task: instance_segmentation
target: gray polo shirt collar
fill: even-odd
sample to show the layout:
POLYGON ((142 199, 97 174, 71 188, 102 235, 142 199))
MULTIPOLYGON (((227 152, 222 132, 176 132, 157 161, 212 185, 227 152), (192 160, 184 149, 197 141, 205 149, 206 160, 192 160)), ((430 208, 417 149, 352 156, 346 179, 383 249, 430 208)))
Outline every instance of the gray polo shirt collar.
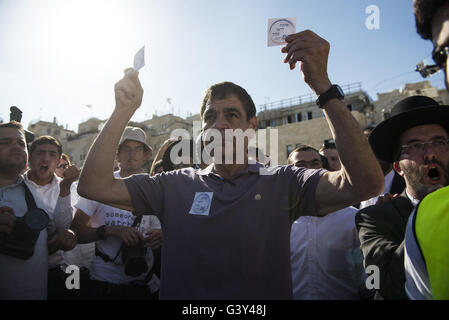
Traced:
POLYGON ((0 187, 0 199, 3 199, 4 196, 3 193, 5 190, 14 188, 20 185, 24 180, 22 176, 23 175, 20 175, 15 183, 8 185, 0 187))
MULTIPOLYGON (((248 164, 244 169, 237 173, 234 177, 244 174, 253 173, 259 173, 260 168, 264 168, 263 164, 257 162, 253 164, 248 164)), ((213 172, 214 164, 212 163, 207 167, 203 169, 199 169, 197 172, 198 175, 209 175, 213 174, 215 175, 217 174, 213 172)))

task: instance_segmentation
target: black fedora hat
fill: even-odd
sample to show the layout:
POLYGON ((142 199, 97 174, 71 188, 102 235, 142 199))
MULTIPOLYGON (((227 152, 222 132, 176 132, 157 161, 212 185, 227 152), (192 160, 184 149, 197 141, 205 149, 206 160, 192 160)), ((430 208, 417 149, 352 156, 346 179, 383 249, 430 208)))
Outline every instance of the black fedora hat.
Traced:
POLYGON ((445 105, 440 105, 434 100, 426 96, 413 96, 404 99, 399 102, 392 108, 391 117, 378 124, 371 133, 369 137, 369 141, 375 154, 380 159, 392 163, 397 160, 394 155, 400 135, 405 131, 413 127, 426 124, 438 124, 444 127, 449 134, 449 106, 445 105))

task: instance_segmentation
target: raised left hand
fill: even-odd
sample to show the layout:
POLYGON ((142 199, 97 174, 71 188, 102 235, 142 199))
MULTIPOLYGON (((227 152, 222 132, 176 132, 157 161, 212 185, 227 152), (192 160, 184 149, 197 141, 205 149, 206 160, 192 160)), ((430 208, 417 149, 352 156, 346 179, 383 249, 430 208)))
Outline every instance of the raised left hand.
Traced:
POLYGON ((282 48, 281 51, 287 54, 284 60, 284 63, 289 63, 291 71, 295 68, 296 63, 300 61, 300 69, 303 75, 304 80, 309 87, 318 95, 319 95, 329 89, 332 85, 327 74, 327 67, 330 44, 326 40, 309 30, 290 35, 286 39, 287 45, 282 48))

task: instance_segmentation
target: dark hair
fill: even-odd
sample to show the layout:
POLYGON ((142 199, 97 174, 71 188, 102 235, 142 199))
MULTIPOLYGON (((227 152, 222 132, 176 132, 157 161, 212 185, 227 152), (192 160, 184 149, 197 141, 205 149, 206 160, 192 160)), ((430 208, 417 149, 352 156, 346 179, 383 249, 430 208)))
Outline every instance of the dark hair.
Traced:
POLYGON ((0 124, 0 128, 13 128, 17 129, 21 132, 25 139, 25 137, 26 137, 24 128, 23 127, 19 122, 13 120, 11 121, 6 123, 2 123, 0 124))
POLYGON ((312 151, 316 152, 320 157, 321 159, 321 156, 318 151, 314 148, 310 146, 304 145, 301 146, 296 148, 288 155, 288 160, 289 162, 291 157, 295 152, 299 152, 312 151))
POLYGON ((162 168, 163 171, 163 161, 161 160, 156 161, 154 164, 153 164, 150 172, 150 176, 151 176, 155 175, 158 169, 161 168, 162 168))
POLYGON ((235 95, 239 99, 243 106, 246 112, 248 120, 256 115, 256 108, 254 103, 251 97, 245 89, 231 82, 223 82, 221 83, 215 84, 210 87, 206 90, 205 95, 202 102, 200 113, 201 119, 203 119, 203 115, 206 107, 208 103, 214 100, 221 100, 226 98, 231 95, 235 95))
POLYGON ((71 165, 71 163, 70 159, 68 155, 64 153, 62 153, 61 156, 62 159, 66 161, 67 161, 68 165, 71 165))
POLYGON ((395 144, 394 143, 393 154, 393 163, 395 162, 399 162, 400 160, 402 149, 402 147, 399 142, 399 140, 398 138, 395 144))
POLYGON ((449 3, 449 0, 414 0, 414 8, 416 27, 418 33, 422 38, 427 40, 432 38, 432 32, 431 28, 432 20, 435 14, 439 8, 445 4, 449 3))
MULTIPOLYGON (((186 142, 189 146, 190 158, 194 159, 193 158, 193 140, 183 139, 185 140, 180 140, 170 145, 165 152, 162 159, 162 164, 163 170, 164 172, 173 171, 174 169, 174 164, 171 159, 170 155, 171 151, 175 145, 179 145, 177 144, 181 143, 185 144, 186 142)), ((181 148, 178 153, 178 157, 184 156, 180 153, 185 149, 181 148)))
POLYGON ((324 140, 323 144, 320 149, 319 152, 321 152, 327 149, 336 149, 336 145, 334 139, 328 139, 324 140))
POLYGON ((42 136, 33 141, 30 147, 30 157, 34 151, 39 145, 50 144, 56 146, 58 151, 59 156, 61 156, 62 152, 62 146, 60 142, 58 140, 51 136, 42 136))

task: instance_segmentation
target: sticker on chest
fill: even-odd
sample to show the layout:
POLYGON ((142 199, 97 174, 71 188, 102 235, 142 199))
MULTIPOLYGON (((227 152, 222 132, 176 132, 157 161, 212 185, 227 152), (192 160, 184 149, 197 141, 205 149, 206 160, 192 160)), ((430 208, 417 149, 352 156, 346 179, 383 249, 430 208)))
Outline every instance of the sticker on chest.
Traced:
POLYGON ((190 214, 201 215, 209 215, 210 208, 212 200, 213 194, 213 192, 196 192, 195 195, 192 205, 192 206, 189 212, 190 214))

